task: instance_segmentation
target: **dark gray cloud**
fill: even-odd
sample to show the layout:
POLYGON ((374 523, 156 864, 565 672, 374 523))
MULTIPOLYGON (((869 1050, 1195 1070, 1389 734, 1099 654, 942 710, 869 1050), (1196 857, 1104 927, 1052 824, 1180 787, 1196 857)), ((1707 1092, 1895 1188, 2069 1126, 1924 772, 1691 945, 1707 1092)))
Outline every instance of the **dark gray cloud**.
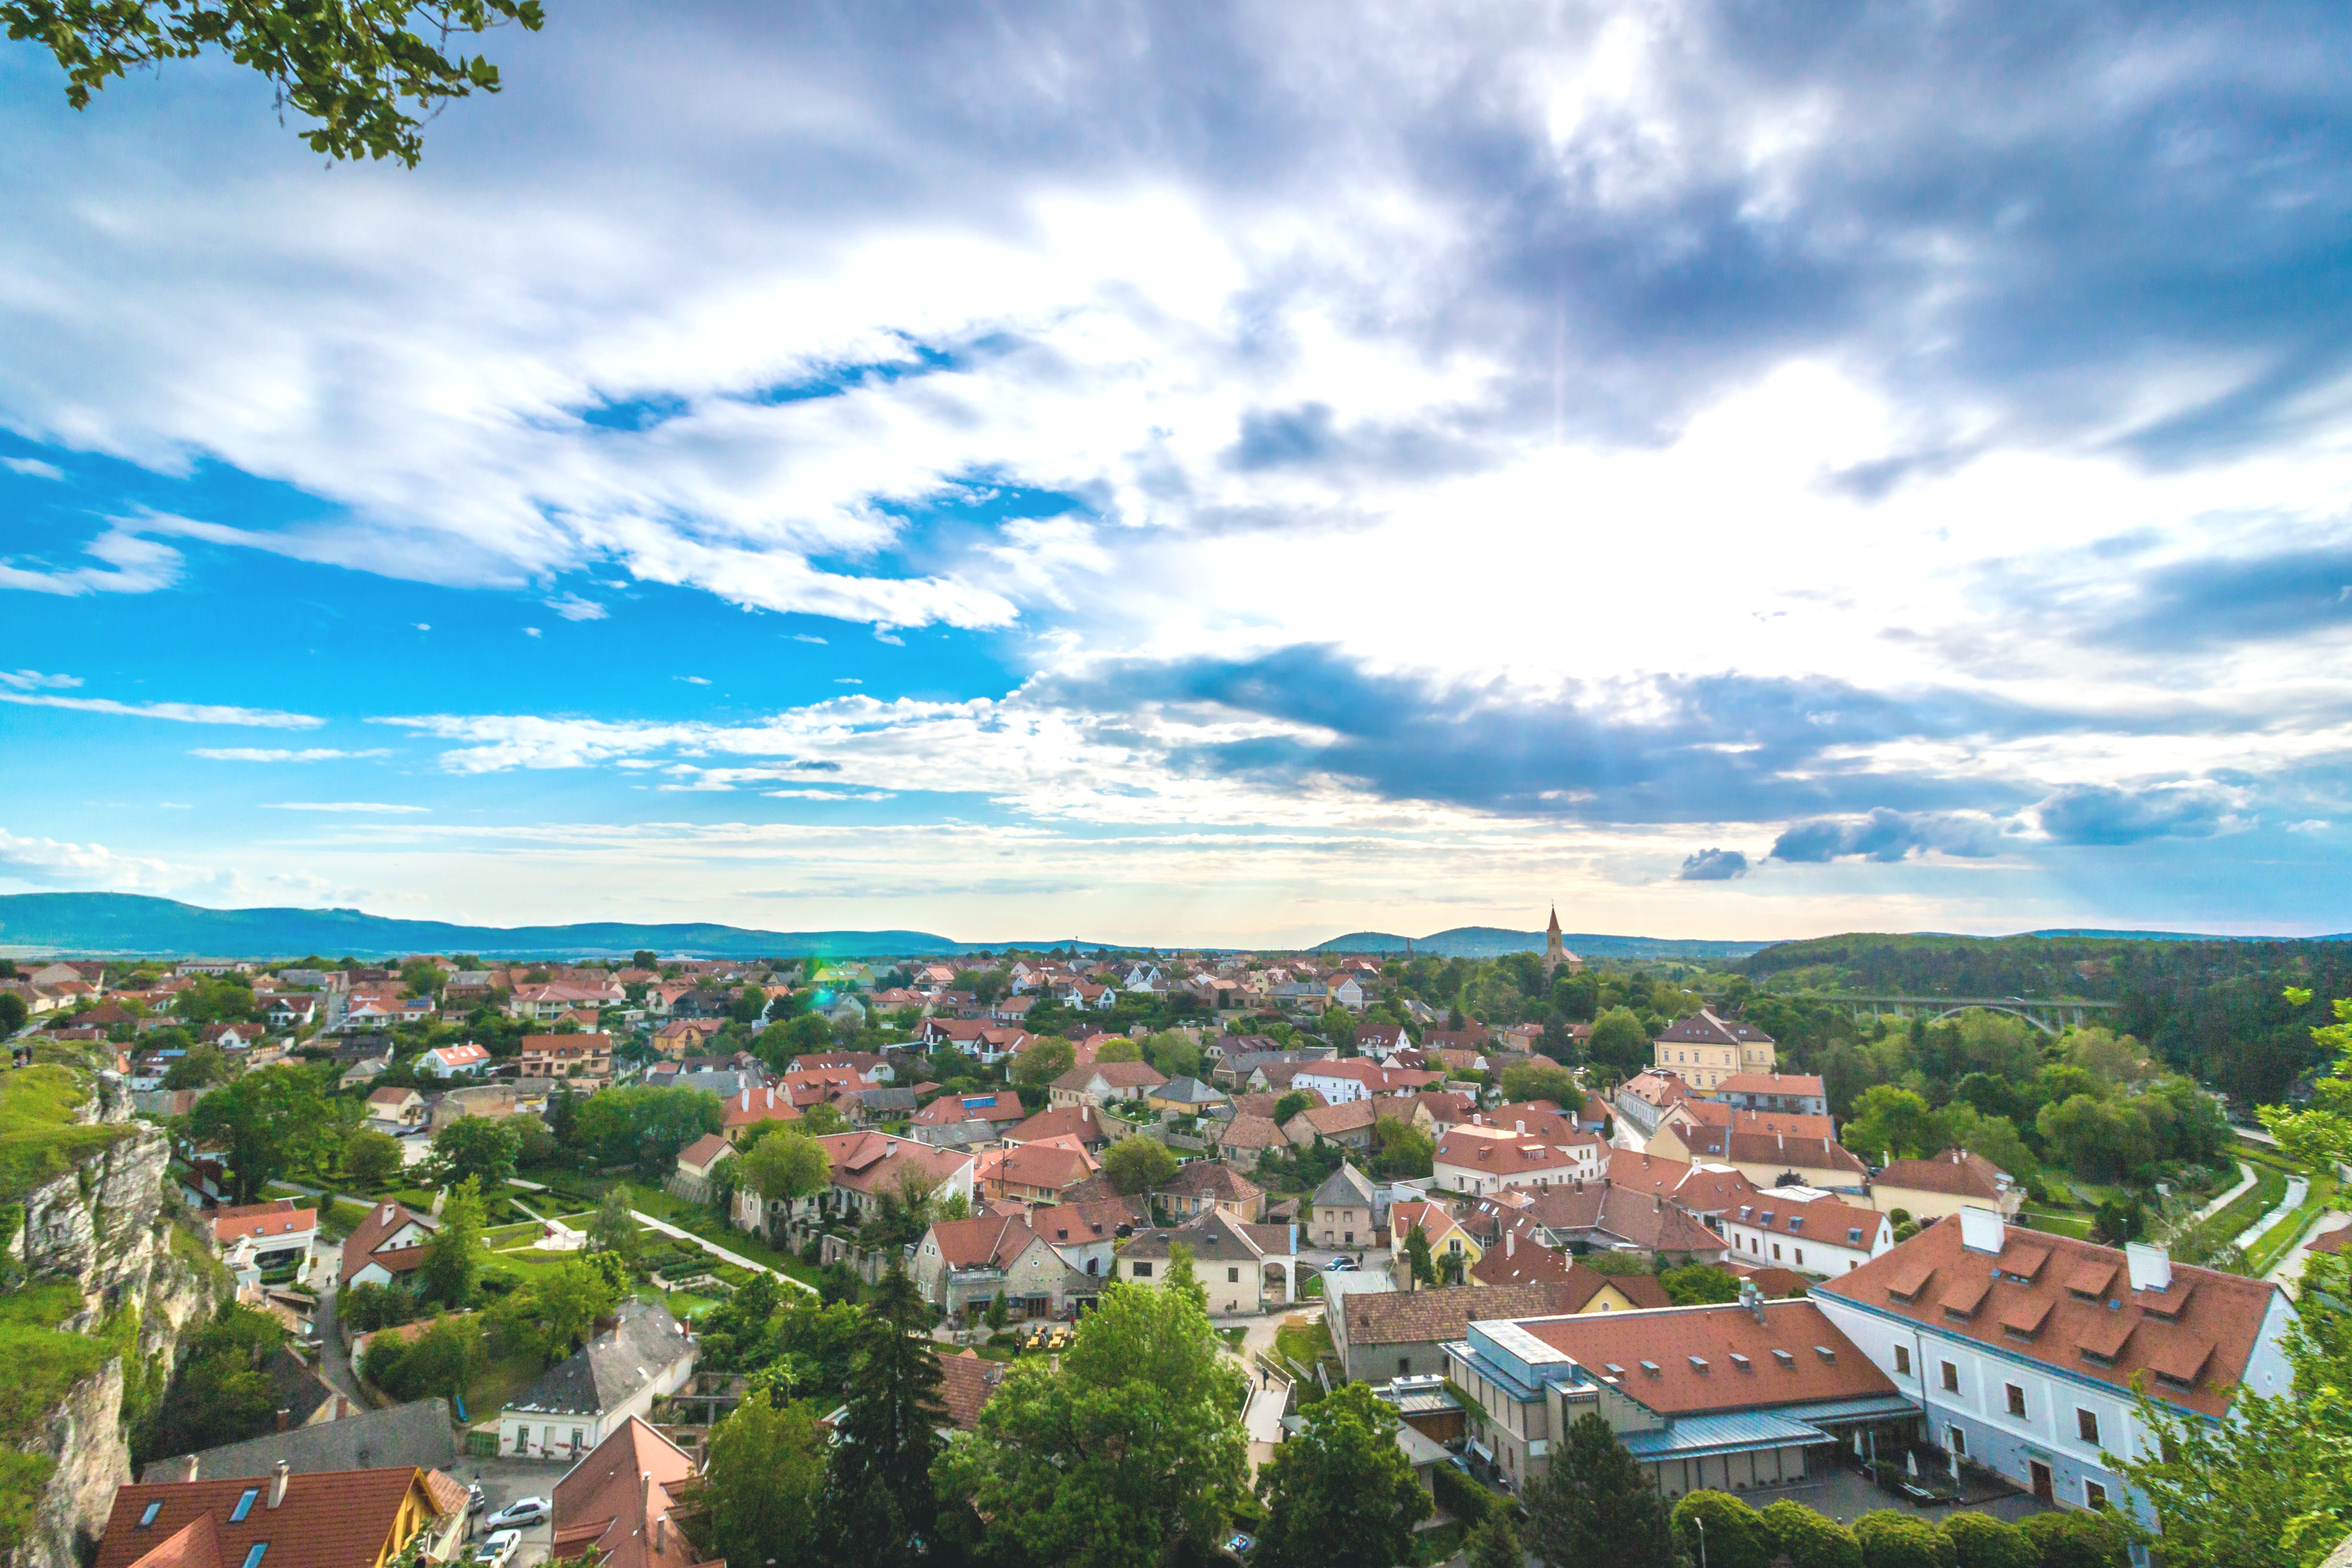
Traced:
POLYGON ((2043 833, 2061 845, 2124 846, 2158 838, 2201 838, 2213 837, 2230 826, 2233 803, 2224 792, 2210 784, 2197 783, 2128 790, 2108 786, 2078 785, 2061 790, 2038 805, 2035 813, 2043 833))
POLYGON ((1283 786, 1336 774, 1386 798, 1439 801, 1489 810, 1617 823, 1718 821, 1863 813, 1882 806, 1915 815, 2022 807, 2039 793, 1936 773, 1872 771, 1842 752, 1904 739, 2013 738, 2086 727, 2085 720, 1949 689, 1894 698, 1838 681, 1743 677, 1664 678, 1624 689, 1590 684, 1554 697, 1535 697, 1495 683, 1439 687, 1401 676, 1375 675, 1329 647, 1301 646, 1248 660, 1117 661, 1084 677, 1043 677, 1027 689, 1036 700, 1092 713, 1112 725, 1146 708, 1214 708, 1329 732, 1328 742, 1287 733, 1181 747, 1169 760, 1177 769, 1283 786))
POLYGON ((2141 578, 2129 610, 2091 632, 2093 637, 2150 651, 2289 638, 2352 626, 2352 547, 2336 546, 2280 552, 2251 558, 2200 559, 2168 565, 2141 578))
POLYGON ((1748 868, 1748 859, 1744 852, 1711 847, 1685 857, 1679 873, 1679 879, 1697 881, 1728 880, 1745 876, 1748 868))
POLYGON ((1933 852, 1965 858, 1986 858, 1999 852, 2001 826, 1986 816, 1904 812, 1881 807, 1856 818, 1823 818, 1794 823, 1779 837, 1767 858, 1795 862, 1820 863, 1853 856, 1882 863, 1893 863, 1916 854, 1933 852))

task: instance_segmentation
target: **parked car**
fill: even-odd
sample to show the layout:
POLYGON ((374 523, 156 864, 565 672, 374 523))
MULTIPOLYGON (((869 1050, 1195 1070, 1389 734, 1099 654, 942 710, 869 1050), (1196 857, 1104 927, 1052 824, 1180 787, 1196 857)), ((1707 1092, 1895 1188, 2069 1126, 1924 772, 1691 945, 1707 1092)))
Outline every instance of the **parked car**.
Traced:
POLYGON ((1333 1273, 1360 1271, 1360 1265, 1354 1258, 1344 1257, 1336 1258, 1325 1266, 1325 1271, 1333 1273))
POLYGON ((520 1531, 512 1529, 499 1531, 488 1537, 478 1549, 477 1560, 488 1568, 504 1568, 516 1553, 520 1542, 520 1531))
POLYGON ((550 1517, 551 1510, 548 1500, 538 1497, 525 1497, 492 1514, 487 1521, 488 1528, 495 1531, 534 1525, 544 1521, 550 1517))
POLYGON ((1234 1532, 1223 1542, 1223 1550, 1232 1557, 1238 1558, 1245 1557, 1255 1548, 1256 1542, 1255 1537, 1245 1532, 1234 1532))

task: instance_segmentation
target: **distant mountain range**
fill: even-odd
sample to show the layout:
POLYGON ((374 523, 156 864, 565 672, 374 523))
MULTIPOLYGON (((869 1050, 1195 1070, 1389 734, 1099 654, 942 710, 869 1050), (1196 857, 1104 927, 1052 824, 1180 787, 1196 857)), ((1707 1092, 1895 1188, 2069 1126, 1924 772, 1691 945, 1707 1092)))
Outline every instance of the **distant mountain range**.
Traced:
POLYGON ((648 949, 667 956, 739 958, 816 956, 851 958, 969 952, 1011 946, 1092 950, 1108 944, 1075 941, 963 943, 933 933, 906 931, 769 931, 718 924, 600 922, 507 929, 388 918, 356 910, 284 908, 214 910, 147 896, 105 893, 51 893, 0 896, 0 951, 58 952, 101 956, 380 956, 424 952, 520 958, 624 954, 648 949))
MULTIPOLYGON (((352 910, 280 908, 215 910, 139 894, 70 892, 0 896, 0 952, 176 957, 288 956, 373 957, 425 952, 523 958, 625 954, 646 948, 667 956, 740 958, 809 956, 862 958, 1028 950, 1139 951, 1134 945, 1072 939, 962 942, 916 930, 777 931, 704 922, 667 923, 603 922, 504 928, 381 917, 352 910)), ((1700 941, 1580 932, 1563 936, 1570 950, 1595 958, 1738 961, 1778 942, 1700 941)), ((1412 952, 1444 957, 1486 958, 1544 949, 1545 933, 1472 925, 1411 939, 1412 952)), ((1358 931, 1315 945, 1311 951, 1402 954, 1409 939, 1392 933, 1358 931)), ((2180 932, 2051 929, 2029 936, 2158 941, 2247 941, 2180 932)))
MULTIPOLYGON (((1738 959, 1773 944, 1772 941, 1728 942, 1669 939, 1594 933, 1563 933, 1564 945, 1581 956, 1639 959, 1674 958, 1688 960, 1738 959)), ((1412 952, 1444 957, 1491 958, 1512 952, 1545 951, 1547 933, 1476 926, 1452 929, 1409 940, 1412 952)), ((1318 944, 1311 951, 1360 953, 1402 953, 1409 939, 1391 933, 1359 931, 1318 944)))

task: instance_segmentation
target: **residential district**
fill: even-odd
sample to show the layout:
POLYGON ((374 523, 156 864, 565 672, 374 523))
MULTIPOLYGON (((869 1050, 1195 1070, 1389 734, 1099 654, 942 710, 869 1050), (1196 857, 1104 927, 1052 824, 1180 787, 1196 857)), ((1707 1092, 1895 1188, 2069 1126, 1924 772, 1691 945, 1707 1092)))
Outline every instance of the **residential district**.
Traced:
POLYGON ((1420 955, 1049 952, 733 963, 662 956, 501 963, 476 957, 19 961, 0 976, 13 1064, 0 1084, 0 1201, 7 1205, 0 1544, 27 1568, 379 1568, 393 1563, 764 1568, 838 1563, 1824 1565, 2319 1563, 2348 1530, 2341 1387, 2346 1216, 2334 1214, 2343 1080, 2314 1079, 2280 1140, 2092 1011, 1797 1005, 1736 974, 1665 963, 1586 964, 1553 921, 1548 950, 1481 962, 1420 955))

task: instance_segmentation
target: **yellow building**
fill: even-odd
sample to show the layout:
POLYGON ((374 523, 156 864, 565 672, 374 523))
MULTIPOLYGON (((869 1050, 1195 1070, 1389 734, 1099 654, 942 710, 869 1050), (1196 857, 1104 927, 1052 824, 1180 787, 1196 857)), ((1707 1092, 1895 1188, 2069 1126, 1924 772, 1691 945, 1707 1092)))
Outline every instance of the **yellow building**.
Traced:
POLYGON ((1696 1092, 1709 1092, 1727 1079, 1744 1073, 1770 1073, 1776 1071, 1776 1051, 1774 1039, 1752 1025, 1722 1019, 1706 1008, 1674 1023, 1654 1041, 1654 1068, 1680 1079, 1696 1092))

